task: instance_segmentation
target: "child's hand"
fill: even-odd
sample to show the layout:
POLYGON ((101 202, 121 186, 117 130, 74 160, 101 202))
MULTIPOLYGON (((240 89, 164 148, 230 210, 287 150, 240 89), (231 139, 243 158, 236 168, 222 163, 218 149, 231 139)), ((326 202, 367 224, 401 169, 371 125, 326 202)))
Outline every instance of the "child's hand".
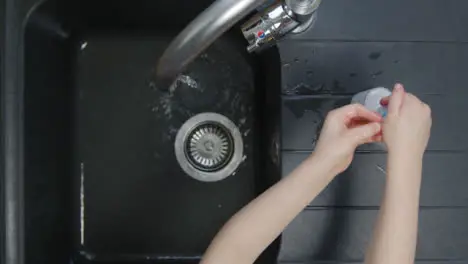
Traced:
POLYGON ((344 171, 351 163, 356 147, 362 144, 381 140, 381 127, 382 117, 378 114, 371 111, 359 104, 353 104, 336 109, 330 112, 327 116, 324 124, 316 147, 313 156, 323 162, 330 166, 335 175, 344 171))
POLYGON ((405 92, 402 84, 396 84, 393 92, 391 96, 383 100, 382 104, 388 104, 388 115, 383 125, 383 139, 386 144, 390 154, 400 155, 404 154, 421 158, 426 148, 430 134, 430 130, 432 122, 430 107, 411 94, 405 92))

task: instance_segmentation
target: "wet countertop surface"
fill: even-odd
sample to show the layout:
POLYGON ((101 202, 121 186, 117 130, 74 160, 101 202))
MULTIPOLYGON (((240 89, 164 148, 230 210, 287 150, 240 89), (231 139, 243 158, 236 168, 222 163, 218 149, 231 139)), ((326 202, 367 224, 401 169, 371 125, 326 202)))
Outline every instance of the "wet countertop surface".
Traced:
MULTIPOLYGON (((466 74, 468 70, 468 17, 466 13, 468 2, 461 0, 440 1, 436 0, 327 0, 322 2, 317 23, 313 29, 304 34, 291 36, 279 44, 282 63, 282 169, 284 178, 289 173, 313 151, 324 118, 330 110, 349 103, 353 94, 366 89, 379 86, 391 88, 395 82, 402 82, 408 91, 414 93, 431 106, 433 114, 432 134, 424 162, 418 247, 417 252, 417 263, 467 263, 468 253, 468 203, 467 146, 468 120, 462 114, 468 112, 466 74)), ((386 153, 381 146, 369 145, 359 148, 351 167, 332 182, 288 227, 283 234, 279 259, 280 263, 361 263, 371 236, 373 225, 377 215, 385 181, 386 165, 386 153)))

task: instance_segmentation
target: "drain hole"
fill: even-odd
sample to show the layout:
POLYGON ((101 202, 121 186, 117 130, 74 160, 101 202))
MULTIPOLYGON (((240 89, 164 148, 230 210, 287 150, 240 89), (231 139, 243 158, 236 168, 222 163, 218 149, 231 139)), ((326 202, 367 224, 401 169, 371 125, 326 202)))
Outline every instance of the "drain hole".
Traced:
POLYGON ((195 179, 205 182, 213 182, 221 180, 232 175, 243 161, 243 142, 241 133, 234 123, 224 116, 216 113, 201 113, 192 117, 184 123, 178 131, 174 145, 176 158, 180 166, 186 174, 195 179))
POLYGON ((224 126, 218 123, 212 122, 206 122, 195 127, 190 133, 185 142, 185 155, 194 168, 207 172, 213 172, 218 171, 225 167, 229 162, 231 160, 234 149, 232 136, 224 126))

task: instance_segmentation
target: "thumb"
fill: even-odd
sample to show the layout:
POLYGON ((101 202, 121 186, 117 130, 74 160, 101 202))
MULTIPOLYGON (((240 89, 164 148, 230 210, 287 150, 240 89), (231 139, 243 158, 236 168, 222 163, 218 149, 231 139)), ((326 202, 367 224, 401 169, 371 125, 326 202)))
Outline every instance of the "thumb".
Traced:
POLYGON ((400 111, 400 109, 403 103, 405 95, 405 91, 402 85, 400 84, 396 84, 391 96, 390 96, 388 104, 389 115, 398 115, 400 111))
POLYGON ((374 123, 369 123, 349 130, 348 133, 349 138, 351 138, 352 142, 356 145, 360 145, 366 143, 372 142, 372 138, 376 135, 381 131, 381 124, 376 122, 372 122, 374 123))

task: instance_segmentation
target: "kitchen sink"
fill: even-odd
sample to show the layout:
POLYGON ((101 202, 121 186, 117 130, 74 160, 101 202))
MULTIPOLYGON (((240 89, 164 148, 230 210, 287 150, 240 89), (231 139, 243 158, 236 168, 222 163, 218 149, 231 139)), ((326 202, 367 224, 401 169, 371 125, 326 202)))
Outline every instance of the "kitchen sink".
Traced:
MULTIPOLYGON (((154 0, 122 1, 83 1, 50 1, 30 3, 24 29, 24 106, 24 192, 24 256, 27 263, 197 263, 215 234, 234 213, 281 178, 279 151, 280 147, 281 84, 280 59, 276 48, 271 49, 261 55, 249 55, 238 25, 215 42, 193 62, 171 87, 162 87, 155 78, 155 68, 159 58, 174 36, 212 1, 154 0), (217 113, 229 119, 239 130, 243 143, 242 161, 235 171, 225 179, 212 182, 202 182, 188 176, 177 161, 174 144, 178 131, 187 120, 201 113, 217 113)), ((259 258, 258 263, 276 263, 280 237, 259 258)))

